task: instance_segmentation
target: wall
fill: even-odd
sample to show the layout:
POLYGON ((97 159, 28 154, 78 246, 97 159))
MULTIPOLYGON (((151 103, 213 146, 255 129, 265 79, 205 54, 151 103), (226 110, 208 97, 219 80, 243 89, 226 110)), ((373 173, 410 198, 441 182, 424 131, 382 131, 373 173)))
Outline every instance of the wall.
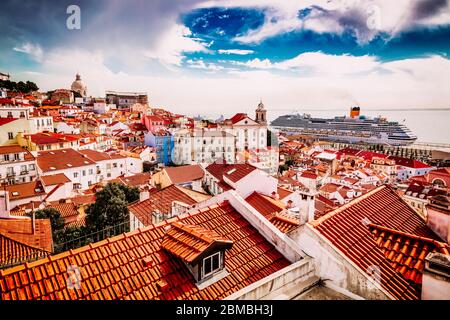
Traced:
POLYGON ((225 298, 224 300, 255 300, 264 299, 271 293, 293 282, 298 283, 306 280, 314 276, 314 267, 311 259, 307 258, 296 262, 264 278, 240 290, 225 298))
POLYGON ((382 300, 391 299, 390 295, 382 288, 372 282, 367 274, 352 262, 342 255, 337 250, 328 240, 323 237, 309 224, 304 225, 292 231, 289 235, 304 252, 313 258, 315 263, 316 275, 322 279, 329 280, 335 285, 351 292, 366 299, 382 300))
POLYGON ((430 206, 427 206, 427 226, 431 229, 446 243, 450 244, 450 215, 437 210, 430 206))
POLYGON ((298 245, 291 239, 277 228, 249 204, 239 195, 233 190, 225 192, 198 204, 196 210, 228 200, 235 210, 239 212, 254 228, 284 256, 290 261, 293 262, 297 261, 303 257, 304 253, 298 245))

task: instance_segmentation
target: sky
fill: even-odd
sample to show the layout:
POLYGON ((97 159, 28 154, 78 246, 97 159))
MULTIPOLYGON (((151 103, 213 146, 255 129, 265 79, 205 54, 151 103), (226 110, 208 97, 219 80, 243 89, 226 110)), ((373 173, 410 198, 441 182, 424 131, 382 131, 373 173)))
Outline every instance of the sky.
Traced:
POLYGON ((165 0, 98 0, 94 1, 3 0, 0 21, 0 72, 9 72, 15 81, 34 80, 43 91, 69 87, 78 71, 88 87, 88 95, 104 96, 106 90, 143 91, 148 93, 151 105, 190 115, 229 115, 235 112, 252 112, 261 99, 269 110, 335 109, 346 110, 356 104, 365 109, 388 108, 450 108, 450 63, 448 56, 450 49, 450 0, 325 0, 321 1, 293 0, 185 0, 181 1, 165 0), (74 4, 80 8, 80 29, 69 30, 66 25, 68 6, 74 4))

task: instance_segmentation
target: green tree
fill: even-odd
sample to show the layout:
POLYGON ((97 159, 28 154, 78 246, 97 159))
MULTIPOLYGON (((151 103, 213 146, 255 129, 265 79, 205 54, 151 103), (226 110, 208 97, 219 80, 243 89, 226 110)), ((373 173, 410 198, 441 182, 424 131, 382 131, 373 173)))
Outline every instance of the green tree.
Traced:
POLYGON ((119 188, 123 191, 125 195, 125 199, 128 204, 129 204, 138 200, 139 200, 140 196, 140 192, 138 188, 136 187, 132 187, 122 184, 118 184, 119 188))
POLYGON ((53 242, 56 243, 63 241, 64 233, 64 220, 61 215, 59 211, 53 208, 46 208, 44 209, 35 211, 35 218, 38 219, 50 219, 52 232, 53 242))
POLYGON ((127 205, 128 204, 126 194, 120 184, 114 183, 108 183, 104 188, 96 193, 96 202, 87 208, 86 217, 86 223, 94 230, 100 230, 127 222, 129 218, 129 211, 127 205))

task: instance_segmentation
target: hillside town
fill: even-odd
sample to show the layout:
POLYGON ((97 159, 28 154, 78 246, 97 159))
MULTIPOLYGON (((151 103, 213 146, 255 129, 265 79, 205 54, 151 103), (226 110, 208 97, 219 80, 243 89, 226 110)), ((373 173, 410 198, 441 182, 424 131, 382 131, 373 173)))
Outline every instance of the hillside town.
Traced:
POLYGON ((437 163, 421 152, 390 152, 381 148, 339 143, 305 135, 293 135, 273 128, 268 119, 271 107, 256 99, 253 113, 226 114, 218 119, 172 113, 169 107, 155 107, 146 92, 106 91, 104 97, 92 97, 80 74, 75 75, 74 82, 44 93, 30 83, 23 91, 7 88, 4 84, 12 81, 10 74, 0 73, 0 209, 0 300, 157 299, 224 299, 231 300, 260 299, 407 300, 450 299, 450 168, 444 160, 437 163))

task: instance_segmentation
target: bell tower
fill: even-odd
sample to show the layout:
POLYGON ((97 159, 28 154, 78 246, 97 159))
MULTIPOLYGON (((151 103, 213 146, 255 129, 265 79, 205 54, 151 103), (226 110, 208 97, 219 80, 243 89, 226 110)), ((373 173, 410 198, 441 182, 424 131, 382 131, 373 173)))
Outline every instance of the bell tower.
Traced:
POLYGON ((257 107, 256 112, 255 110, 256 115, 255 117, 255 121, 262 125, 267 125, 267 121, 266 114, 267 112, 264 105, 261 100, 257 107))

